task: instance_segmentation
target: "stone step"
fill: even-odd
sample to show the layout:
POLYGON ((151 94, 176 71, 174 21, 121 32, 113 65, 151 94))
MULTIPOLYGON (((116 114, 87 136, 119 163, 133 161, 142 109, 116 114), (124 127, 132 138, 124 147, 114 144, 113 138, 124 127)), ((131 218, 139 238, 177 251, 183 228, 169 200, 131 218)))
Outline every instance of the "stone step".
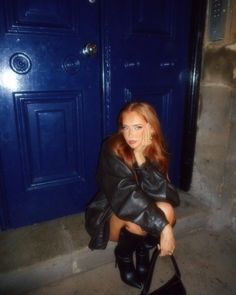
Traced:
MULTIPOLYGON (((22 294, 27 291, 39 288, 49 283, 57 281, 73 275, 91 270, 114 261, 113 251, 115 243, 110 242, 106 250, 101 250, 91 251, 87 246, 89 238, 84 229, 84 223, 83 214, 76 214, 78 215, 68 216, 55 220, 18 229, 2 232, 0 238, 0 293, 5 295, 22 294)), ((177 210, 177 222, 175 230, 177 240, 191 232, 207 227, 209 212, 207 208, 192 197, 191 195, 181 192, 181 205, 177 210)))
MULTIPOLYGON (((217 294, 230 295, 236 294, 236 286, 235 282, 236 272, 236 266, 235 253, 236 237, 235 233, 228 228, 213 233, 212 229, 203 229, 190 233, 179 239, 175 256, 177 262, 181 273, 181 277, 187 292, 187 294, 196 295, 202 294, 213 295, 217 294)), ((140 290, 128 286, 121 281, 119 275, 119 270, 114 267, 114 263, 109 263, 92 270, 71 276, 62 280, 57 281, 44 286, 44 287, 27 292, 25 295, 103 295, 136 295, 141 293, 140 290)), ((162 257, 157 260, 151 285, 150 292, 155 290, 169 280, 174 274, 173 266, 170 261, 169 257, 162 257)))

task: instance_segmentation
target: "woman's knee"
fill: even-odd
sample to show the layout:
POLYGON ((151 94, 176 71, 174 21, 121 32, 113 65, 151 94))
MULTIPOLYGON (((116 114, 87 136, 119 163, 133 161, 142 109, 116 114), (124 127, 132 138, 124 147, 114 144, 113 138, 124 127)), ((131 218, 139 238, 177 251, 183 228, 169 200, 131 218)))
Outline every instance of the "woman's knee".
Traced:
POLYGON ((166 202, 158 202, 156 203, 157 207, 158 207, 162 210, 165 215, 168 222, 172 225, 174 225, 176 221, 176 217, 174 209, 172 205, 166 202))
POLYGON ((139 235, 146 235, 146 232, 138 225, 134 223, 130 222, 125 222, 125 227, 129 232, 139 235))
POLYGON ((129 232, 139 235, 146 235, 146 232, 138 225, 132 222, 126 221, 119 218, 115 215, 113 214, 110 219, 110 231, 109 240, 116 241, 120 240, 119 239, 119 235, 121 228, 125 227, 129 232))

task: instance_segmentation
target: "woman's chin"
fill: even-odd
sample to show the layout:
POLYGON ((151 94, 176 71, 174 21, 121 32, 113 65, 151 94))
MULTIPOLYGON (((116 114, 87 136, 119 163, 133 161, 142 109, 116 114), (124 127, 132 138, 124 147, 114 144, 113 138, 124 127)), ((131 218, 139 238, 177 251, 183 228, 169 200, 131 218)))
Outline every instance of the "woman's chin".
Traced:
POLYGON ((128 144, 131 149, 134 150, 138 147, 136 145, 128 144))

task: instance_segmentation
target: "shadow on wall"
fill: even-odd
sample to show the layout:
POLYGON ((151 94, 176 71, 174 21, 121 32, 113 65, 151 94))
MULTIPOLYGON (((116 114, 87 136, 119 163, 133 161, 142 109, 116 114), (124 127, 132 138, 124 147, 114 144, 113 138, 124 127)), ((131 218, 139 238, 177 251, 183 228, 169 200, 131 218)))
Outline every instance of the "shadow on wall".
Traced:
POLYGON ((217 83, 224 84, 231 87, 236 88, 236 43, 233 45, 229 45, 225 47, 218 48, 208 47, 206 50, 204 57, 204 63, 203 80, 206 82, 212 82, 217 83))

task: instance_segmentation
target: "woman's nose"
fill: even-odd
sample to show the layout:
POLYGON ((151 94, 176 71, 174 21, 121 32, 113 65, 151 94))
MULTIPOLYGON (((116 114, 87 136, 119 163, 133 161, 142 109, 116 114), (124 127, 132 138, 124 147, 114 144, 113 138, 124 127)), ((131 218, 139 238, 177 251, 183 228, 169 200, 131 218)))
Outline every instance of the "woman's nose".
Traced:
POLYGON ((128 135, 130 138, 133 134, 133 131, 131 127, 128 131, 128 135))

